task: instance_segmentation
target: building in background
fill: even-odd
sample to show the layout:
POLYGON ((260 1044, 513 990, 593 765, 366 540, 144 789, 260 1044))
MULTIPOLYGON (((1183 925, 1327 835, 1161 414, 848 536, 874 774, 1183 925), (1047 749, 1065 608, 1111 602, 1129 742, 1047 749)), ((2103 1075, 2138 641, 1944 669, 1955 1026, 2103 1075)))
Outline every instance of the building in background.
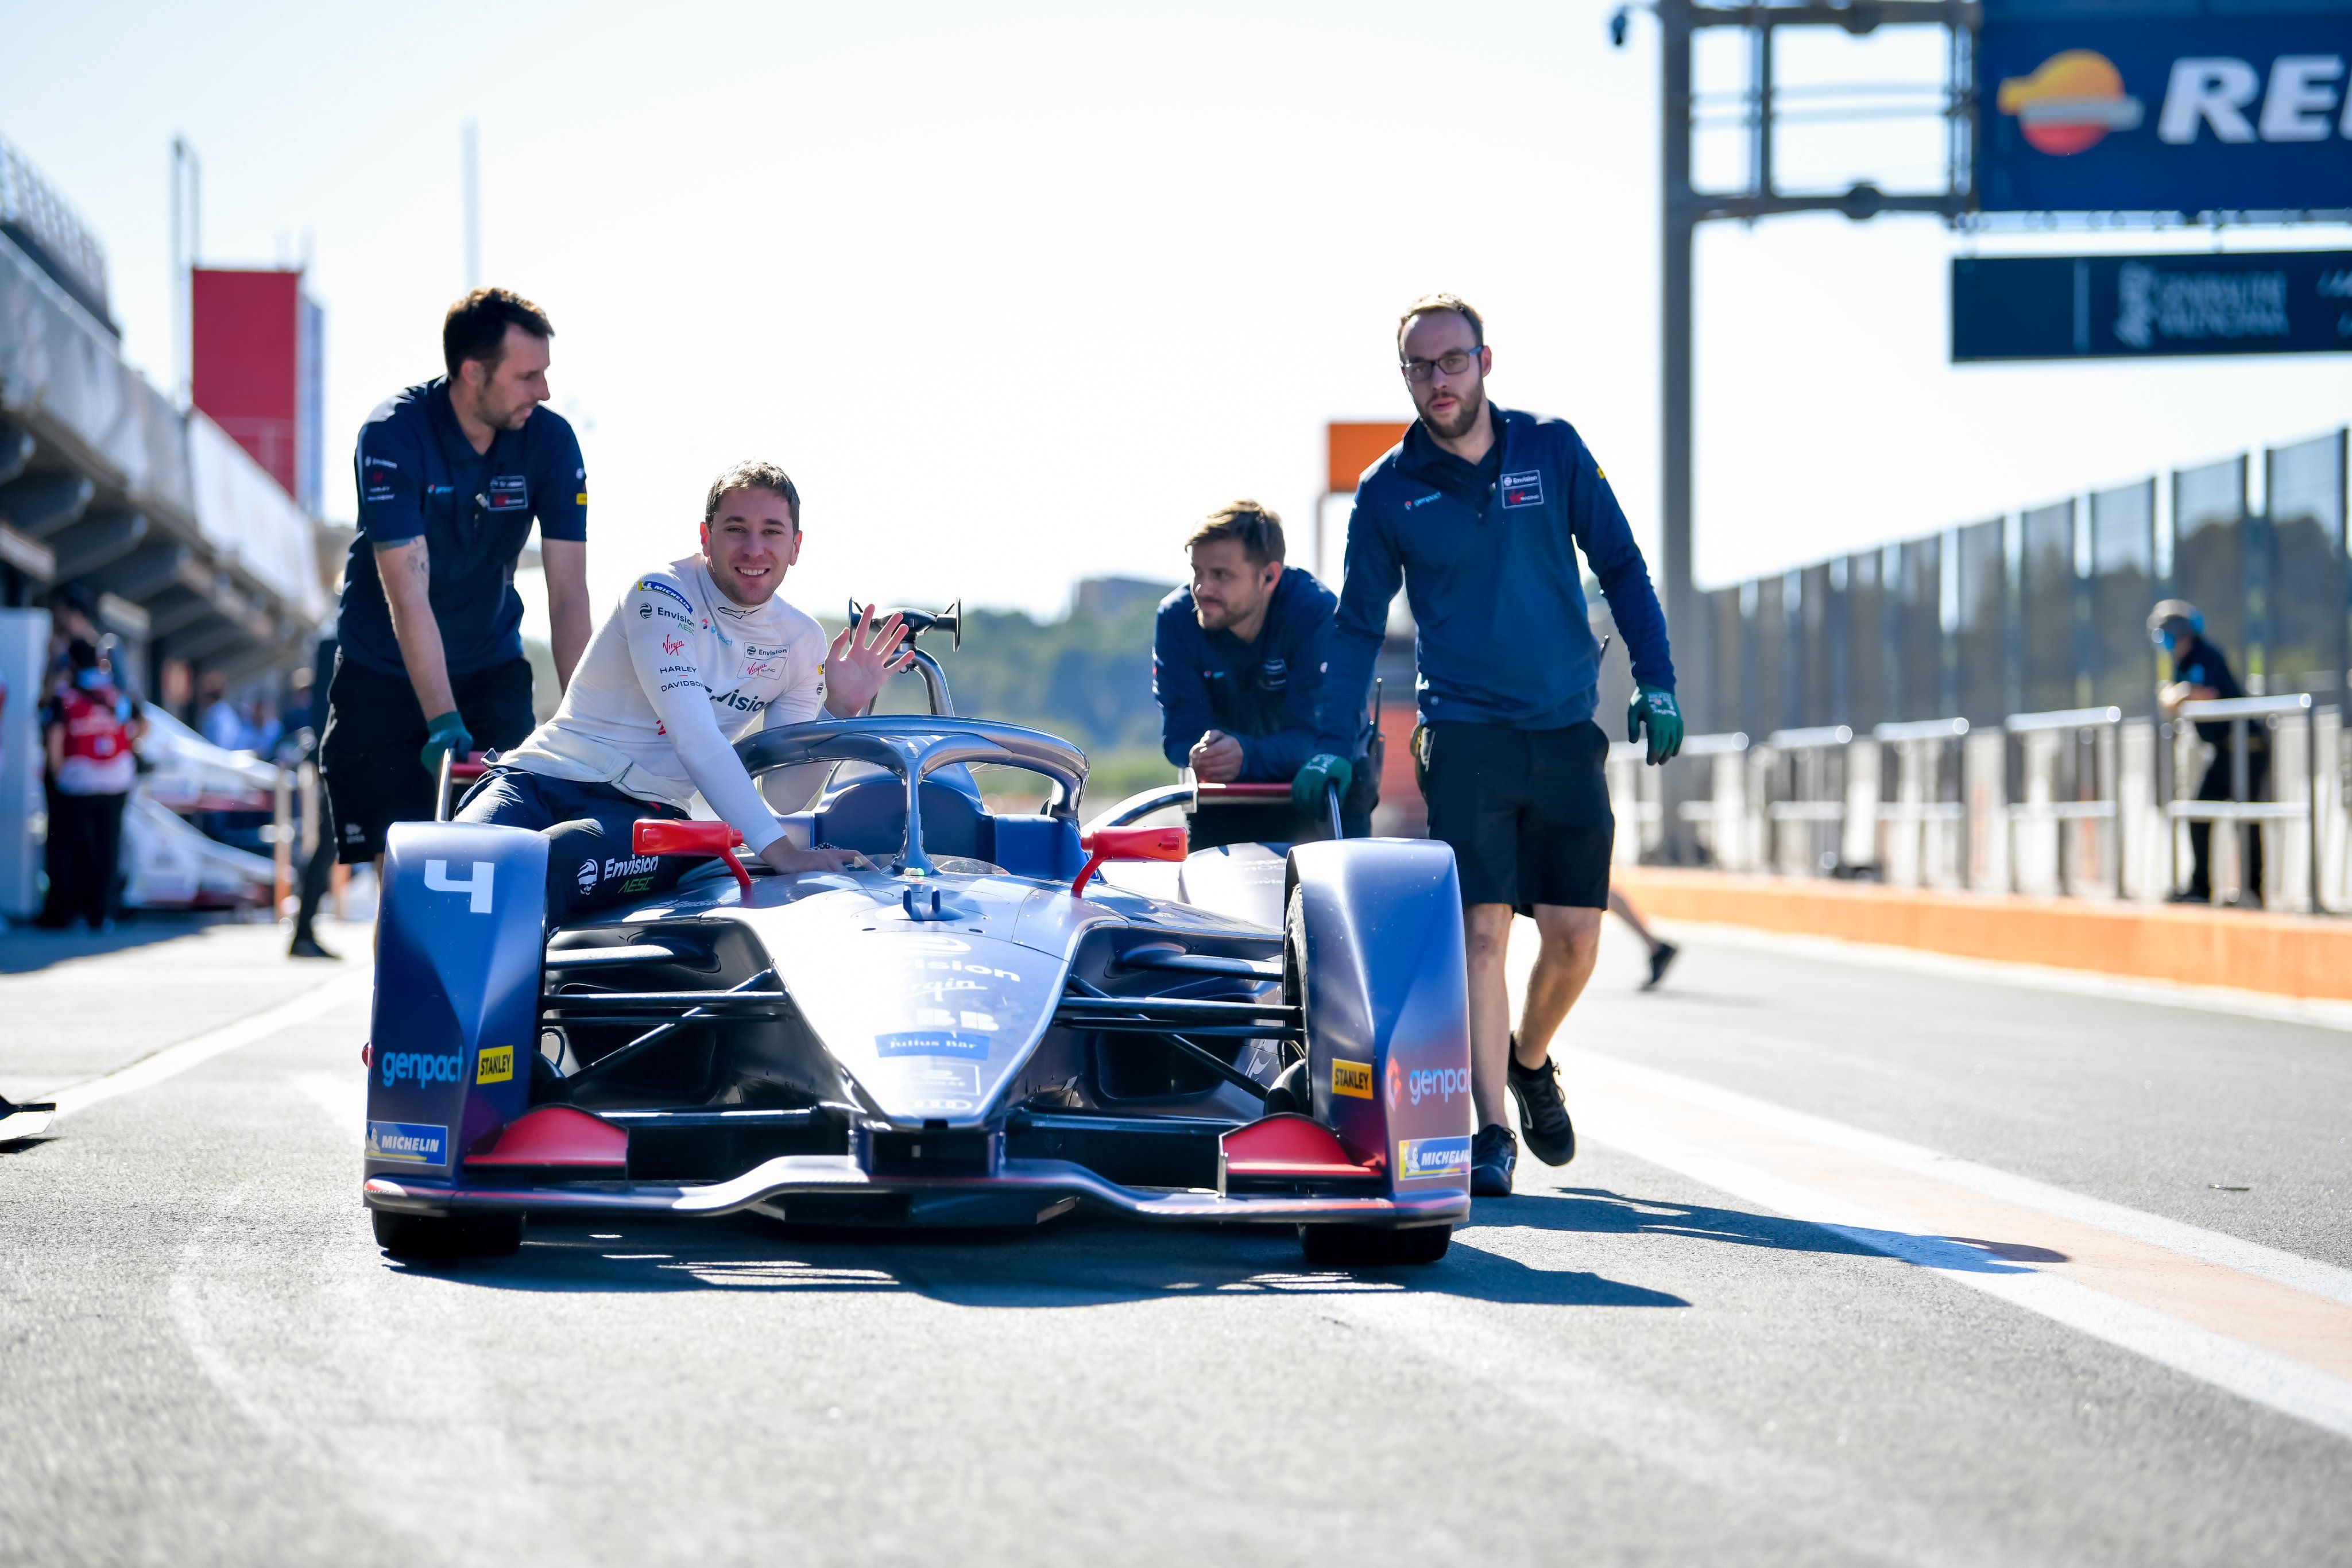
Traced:
POLYGON ((246 451, 314 518, 322 509, 321 310, 303 290, 303 272, 285 269, 241 270, 199 267, 191 270, 193 402, 246 451))

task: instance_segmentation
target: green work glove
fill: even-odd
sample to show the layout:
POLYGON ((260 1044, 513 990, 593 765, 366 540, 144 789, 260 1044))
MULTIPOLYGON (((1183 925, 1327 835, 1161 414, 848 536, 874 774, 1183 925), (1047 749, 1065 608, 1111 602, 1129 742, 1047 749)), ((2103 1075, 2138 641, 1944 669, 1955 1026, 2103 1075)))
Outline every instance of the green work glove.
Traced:
POLYGON ((1351 763, 1345 758, 1332 754, 1318 754, 1309 758, 1295 777, 1292 785, 1292 797, 1295 807, 1304 811, 1321 812, 1326 809, 1326 789, 1335 787, 1344 798, 1352 782, 1353 771, 1351 763))
POLYGON ((1673 691, 1646 685, 1640 686, 1630 706, 1627 717, 1628 742, 1640 741, 1643 724, 1649 727, 1647 763, 1653 766, 1661 765, 1677 754, 1684 740, 1684 723, 1673 691))
POLYGON ((470 756, 474 748, 473 740, 457 712, 453 710, 429 720, 428 737, 420 754, 422 763, 428 774, 437 777, 443 753, 453 753, 460 761, 470 756))

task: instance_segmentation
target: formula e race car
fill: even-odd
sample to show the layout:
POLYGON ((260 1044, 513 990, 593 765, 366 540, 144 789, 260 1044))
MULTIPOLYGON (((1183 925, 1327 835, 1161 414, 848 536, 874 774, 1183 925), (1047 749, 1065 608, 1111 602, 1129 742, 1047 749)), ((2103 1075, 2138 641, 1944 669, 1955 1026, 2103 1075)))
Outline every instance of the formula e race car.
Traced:
MULTIPOLYGON (((737 749, 753 777, 814 763, 832 770, 813 809, 784 819, 803 841, 861 850, 879 870, 784 876, 740 862, 723 822, 640 821, 637 853, 698 857, 671 891, 553 928, 544 919, 547 839, 520 829, 439 821, 395 826, 384 862, 369 1066, 364 1193, 379 1244, 395 1255, 488 1256, 518 1249, 529 1213, 639 1212, 693 1218, 748 1210, 797 1223, 940 1227, 1035 1224, 1084 1204, 1150 1220, 1293 1224, 1314 1263, 1427 1263, 1440 1258, 1468 1207, 1469 1082, 1464 941, 1454 864, 1446 845, 1401 839, 1232 846, 1186 857, 1184 828, 1137 822, 1185 799, 1184 786, 1133 797, 1080 830, 1087 758, 1068 742, 1027 727, 955 716, 937 661, 916 649, 931 713, 822 720, 747 735, 737 749), (972 776, 975 764, 1042 775, 1052 791, 1038 812, 991 811, 972 776), (1169 861, 1174 897, 1106 883, 1104 863, 1169 861)), ((905 612, 915 632, 954 630, 950 618, 905 612)))

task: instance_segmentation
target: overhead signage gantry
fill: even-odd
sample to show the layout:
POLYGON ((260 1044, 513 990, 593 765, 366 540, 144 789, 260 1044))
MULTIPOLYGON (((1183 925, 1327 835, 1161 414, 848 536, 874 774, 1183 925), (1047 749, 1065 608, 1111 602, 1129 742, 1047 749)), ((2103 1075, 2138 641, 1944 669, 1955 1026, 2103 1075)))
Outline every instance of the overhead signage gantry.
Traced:
MULTIPOLYGON (((1730 6, 1652 0, 1662 36, 1662 574, 1668 622, 1678 638, 1697 628, 1692 571, 1693 256, 1696 230, 1704 222, 1832 211, 1861 222, 1885 214, 1922 213, 1969 228, 2352 222, 2352 0, 1860 0, 1730 6), (1775 36, 1787 27, 1832 27, 1859 37, 1896 26, 1937 26, 1946 34, 1944 78, 1928 110, 1945 121, 1943 188, 1895 193, 1862 182, 1841 192, 1785 193, 1774 166, 1783 91, 1775 71, 1775 36), (1707 28, 1738 28, 1748 37, 1748 83, 1741 102, 1748 178, 1742 190, 1703 191, 1693 184, 1693 39, 1707 28)), ((2327 350, 2352 345, 2352 272, 2307 252, 2275 257, 2071 257, 1961 262, 1954 284, 1957 359, 2327 350)), ((1611 19, 1613 41, 1624 43, 1630 5, 1611 19)))

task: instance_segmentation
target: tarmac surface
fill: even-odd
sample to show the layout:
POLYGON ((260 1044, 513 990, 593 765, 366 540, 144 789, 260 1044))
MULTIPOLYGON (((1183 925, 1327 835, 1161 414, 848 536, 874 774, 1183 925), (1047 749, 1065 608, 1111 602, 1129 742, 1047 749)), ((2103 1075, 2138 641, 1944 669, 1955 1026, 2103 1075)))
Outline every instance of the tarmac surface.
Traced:
MULTIPOLYGON (((358 1201, 366 967, 285 961, 282 933, 249 925, 144 927, 107 943, 30 934, 0 937, 0 1093, 68 1090, 50 1134, 0 1149, 0 1562, 10 1563, 2294 1563, 2352 1560, 2352 1034, 2342 1018, 2187 1004, 2154 993, 1693 929, 1664 990, 1639 995, 1636 947, 1615 925, 1561 1054, 1584 1147, 1567 1168, 1522 1164, 1514 1198, 1482 1201, 1444 1261, 1423 1270, 1314 1271, 1286 1232, 1170 1230, 1074 1217, 1033 1232, 907 1235, 796 1229, 761 1221, 536 1223, 516 1259, 420 1268, 379 1254, 358 1201)), ((365 929, 343 927, 329 943, 363 959, 365 929)))

